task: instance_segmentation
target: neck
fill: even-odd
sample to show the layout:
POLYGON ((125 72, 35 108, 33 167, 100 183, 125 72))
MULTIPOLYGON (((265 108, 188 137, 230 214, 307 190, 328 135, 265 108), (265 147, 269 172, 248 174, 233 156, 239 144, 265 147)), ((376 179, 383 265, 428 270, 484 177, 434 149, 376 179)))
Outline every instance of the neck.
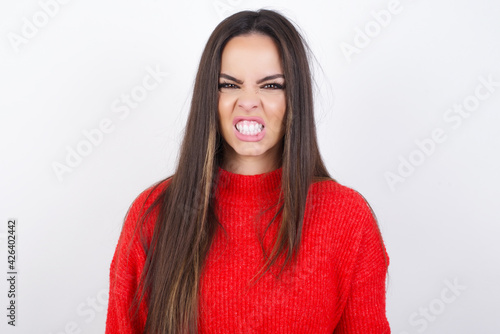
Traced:
POLYGON ((259 156, 245 156, 237 154, 229 145, 226 145, 223 157, 221 168, 229 172, 242 175, 254 175, 268 173, 281 167, 280 150, 275 148, 259 156))
POLYGON ((248 175, 254 175, 267 173, 276 170, 281 166, 279 164, 271 162, 266 162, 256 161, 252 159, 247 160, 243 158, 239 161, 235 162, 234 160, 227 163, 222 163, 222 168, 227 171, 235 174, 248 175))

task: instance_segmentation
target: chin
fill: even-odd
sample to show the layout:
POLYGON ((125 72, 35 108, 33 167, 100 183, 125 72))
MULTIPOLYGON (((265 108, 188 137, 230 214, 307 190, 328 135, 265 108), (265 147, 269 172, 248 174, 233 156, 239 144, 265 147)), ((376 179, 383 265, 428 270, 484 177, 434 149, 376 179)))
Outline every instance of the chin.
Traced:
POLYGON ((259 147, 251 147, 243 148, 245 147, 240 147, 235 150, 236 154, 243 156, 259 156, 265 153, 267 151, 259 147))

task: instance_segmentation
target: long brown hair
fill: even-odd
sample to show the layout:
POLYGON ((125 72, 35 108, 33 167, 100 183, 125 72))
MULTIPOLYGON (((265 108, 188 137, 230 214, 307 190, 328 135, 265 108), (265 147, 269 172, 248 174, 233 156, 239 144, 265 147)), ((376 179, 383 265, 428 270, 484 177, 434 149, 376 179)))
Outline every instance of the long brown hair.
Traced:
POLYGON ((306 43, 291 22, 276 12, 268 10, 239 12, 223 20, 212 33, 203 52, 196 77, 190 110, 176 170, 168 185, 147 212, 159 209, 150 243, 143 243, 147 256, 135 302, 137 306, 144 298, 147 302, 148 314, 144 333, 197 333, 199 281, 205 259, 215 232, 219 226, 214 211, 215 202, 214 196, 219 166, 221 166, 224 146, 219 126, 218 111, 218 84, 222 51, 227 42, 235 36, 255 33, 267 35, 273 39, 279 49, 286 83, 285 133, 282 144, 283 150, 281 159, 282 175, 280 203, 276 203, 281 214, 280 226, 272 249, 266 252, 259 278, 283 257, 282 270, 295 258, 299 249, 307 194, 310 184, 316 179, 331 179, 324 165, 318 149, 314 117, 311 77, 306 43))

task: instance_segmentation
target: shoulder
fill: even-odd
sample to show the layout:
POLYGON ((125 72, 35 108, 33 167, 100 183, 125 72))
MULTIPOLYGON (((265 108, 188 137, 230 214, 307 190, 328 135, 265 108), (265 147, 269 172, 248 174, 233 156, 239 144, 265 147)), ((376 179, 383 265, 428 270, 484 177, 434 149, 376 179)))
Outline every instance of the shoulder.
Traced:
POLYGON ((112 268, 122 261, 128 263, 131 258, 140 259, 144 256, 144 248, 145 244, 141 241, 149 242, 153 230, 157 215, 157 210, 150 210, 155 202, 159 197, 169 182, 168 180, 163 180, 141 192, 135 199, 130 206, 124 220, 116 248, 112 263, 112 268))
POLYGON ((372 219, 374 215, 371 208, 365 198, 357 191, 341 184, 333 180, 317 181, 311 185, 308 195, 308 200, 313 207, 320 209, 326 209, 330 211, 334 211, 341 216, 347 216, 353 218, 357 221, 361 220, 372 219))
POLYGON ((365 198, 357 191, 341 184, 333 180, 314 182, 310 187, 307 200, 306 210, 308 210, 307 214, 311 219, 312 224, 316 224, 320 227, 335 239, 344 241, 355 244, 363 239, 369 239, 375 242, 381 242, 381 236, 376 217, 371 207, 365 198))
POLYGON ((307 208, 311 217, 315 217, 313 224, 317 224, 319 229, 321 225, 321 231, 331 236, 332 243, 338 243, 346 252, 351 254, 355 258, 361 253, 365 262, 378 263, 380 268, 386 268, 388 264, 388 257, 375 214, 364 196, 357 191, 332 180, 317 182, 311 185, 308 195, 308 203, 307 208))
POLYGON ((138 232, 140 230, 137 228, 139 223, 144 229, 143 231, 152 232, 158 211, 159 198, 164 192, 170 182, 171 178, 169 178, 158 182, 143 191, 134 199, 127 212, 122 229, 122 238, 129 239, 133 239, 138 232))
POLYGON ((134 215, 139 217, 145 214, 148 209, 155 203, 162 194, 170 182, 171 178, 167 178, 149 187, 140 193, 134 200, 130 206, 128 210, 127 216, 134 215))

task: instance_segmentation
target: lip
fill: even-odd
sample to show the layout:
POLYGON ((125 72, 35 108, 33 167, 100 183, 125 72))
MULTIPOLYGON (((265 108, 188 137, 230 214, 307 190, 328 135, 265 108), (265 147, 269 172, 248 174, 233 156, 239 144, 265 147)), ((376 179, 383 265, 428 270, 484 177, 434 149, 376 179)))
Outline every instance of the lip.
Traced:
POLYGON ((239 140, 249 142, 254 142, 262 140, 264 138, 266 130, 265 124, 263 119, 259 117, 246 117, 238 116, 233 119, 233 130, 235 134, 235 135, 239 140), (256 135, 245 135, 239 132, 236 127, 235 125, 239 122, 244 120, 249 121, 254 121, 259 123, 263 125, 264 126, 262 130, 256 135))

